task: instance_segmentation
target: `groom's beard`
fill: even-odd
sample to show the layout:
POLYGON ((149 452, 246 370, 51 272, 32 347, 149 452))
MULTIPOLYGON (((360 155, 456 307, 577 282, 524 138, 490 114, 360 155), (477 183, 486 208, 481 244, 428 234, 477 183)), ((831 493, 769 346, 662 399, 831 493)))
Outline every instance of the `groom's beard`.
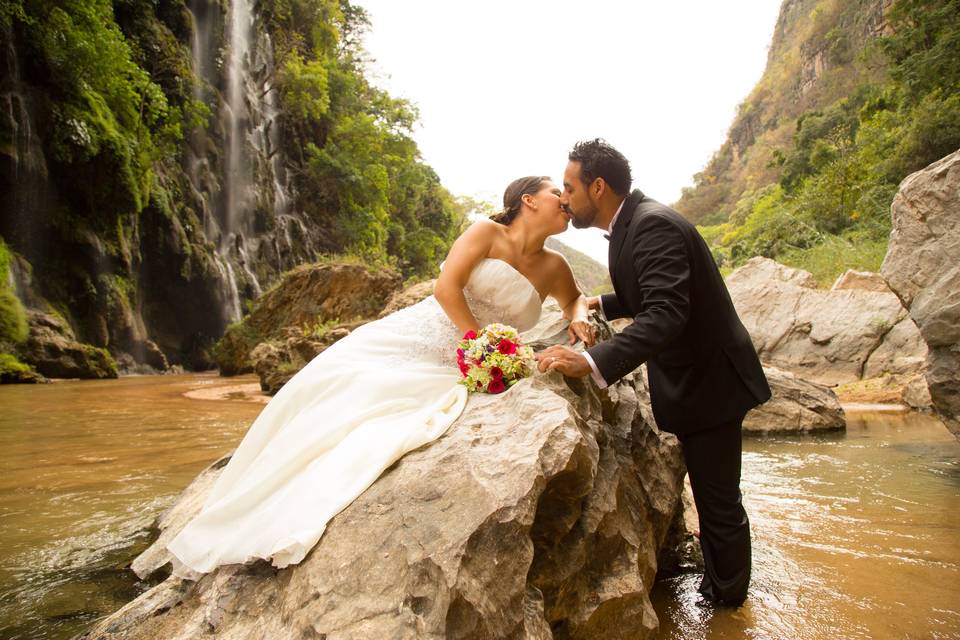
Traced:
POLYGON ((586 208, 576 213, 573 209, 566 207, 565 210, 570 216, 572 225, 578 229, 585 229, 591 227, 596 217, 598 211, 596 207, 591 205, 586 208))

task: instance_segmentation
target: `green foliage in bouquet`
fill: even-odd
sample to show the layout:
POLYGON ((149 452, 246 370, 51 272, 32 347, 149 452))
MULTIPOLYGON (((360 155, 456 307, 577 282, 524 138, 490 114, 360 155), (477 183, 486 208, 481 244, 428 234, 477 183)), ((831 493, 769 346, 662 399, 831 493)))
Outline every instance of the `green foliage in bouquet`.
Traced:
POLYGON ((516 329, 510 326, 497 323, 493 323, 483 328, 478 334, 470 330, 458 344, 457 360, 461 375, 460 383, 470 391, 496 394, 504 391, 518 382, 522 378, 530 376, 534 370, 532 349, 520 343, 516 329))

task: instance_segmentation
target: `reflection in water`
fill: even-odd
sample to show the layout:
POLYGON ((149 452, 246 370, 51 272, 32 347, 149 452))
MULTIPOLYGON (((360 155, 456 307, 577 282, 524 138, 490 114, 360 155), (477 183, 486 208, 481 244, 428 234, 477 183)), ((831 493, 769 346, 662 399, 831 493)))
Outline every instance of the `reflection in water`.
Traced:
POLYGON ((697 590, 699 576, 686 575, 657 584, 653 599, 661 621, 660 638, 681 639, 798 638, 960 638, 960 445, 937 420, 919 414, 897 415, 860 413, 850 414, 847 435, 746 440, 742 484, 744 499, 751 521, 754 548, 753 581, 747 603, 738 610, 716 609, 701 602, 697 590))
POLYGON ((147 543, 146 528, 204 466, 234 446, 263 405, 259 403, 184 399, 183 392, 221 382, 215 375, 128 377, 119 380, 59 382, 45 386, 0 386, 0 538, 0 638, 67 638, 84 629, 89 622, 120 607, 145 588, 125 566, 147 543))
MULTIPOLYGON (((846 435, 745 441, 743 487, 754 538, 754 574, 748 604, 737 610, 716 610, 698 603, 696 574, 657 584, 654 596, 664 639, 738 638, 960 638, 960 445, 938 422, 920 415, 855 414, 846 435)), ((203 467, 234 446, 262 407, 262 403, 218 400, 252 377, 223 380, 211 375, 181 375, 0 387, 0 573, 0 639, 68 638, 85 629, 90 621, 120 607, 145 588, 125 566, 147 542, 145 529, 203 467)))

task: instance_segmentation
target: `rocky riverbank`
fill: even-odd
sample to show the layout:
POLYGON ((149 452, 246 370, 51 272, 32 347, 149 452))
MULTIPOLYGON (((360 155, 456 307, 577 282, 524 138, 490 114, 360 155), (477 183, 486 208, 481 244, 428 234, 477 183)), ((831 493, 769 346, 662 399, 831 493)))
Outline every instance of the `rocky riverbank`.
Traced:
MULTIPOLYGON (((302 564, 277 571, 265 563, 221 568, 195 583, 169 578, 92 628, 84 638, 126 638, 185 637, 214 633, 223 638, 245 638, 255 634, 276 638, 340 636, 390 638, 437 637, 481 638, 502 637, 551 638, 559 628, 571 637, 648 638, 658 626, 649 598, 657 564, 679 504, 684 469, 675 437, 658 432, 641 411, 642 386, 630 379, 599 393, 590 385, 551 374, 525 380, 501 396, 473 395, 462 418, 439 440, 404 457, 331 522, 316 548, 302 564)), ((143 575, 152 573, 166 561, 163 543, 196 511, 223 461, 204 472, 159 522, 160 538, 133 566, 143 575)), ((556 313, 547 313, 529 340, 555 340, 556 313)))

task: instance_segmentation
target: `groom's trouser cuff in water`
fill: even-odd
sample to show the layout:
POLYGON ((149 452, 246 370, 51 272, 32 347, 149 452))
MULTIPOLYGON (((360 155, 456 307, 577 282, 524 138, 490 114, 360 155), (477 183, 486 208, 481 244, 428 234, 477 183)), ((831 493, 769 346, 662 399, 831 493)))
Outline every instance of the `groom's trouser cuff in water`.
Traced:
POLYGON ((740 486, 742 444, 741 433, 742 418, 704 430, 680 436, 684 457, 689 475, 700 522, 700 539, 705 565, 704 575, 700 590, 705 598, 724 604, 738 605, 746 598, 751 569, 751 550, 749 520, 743 507, 740 486))

